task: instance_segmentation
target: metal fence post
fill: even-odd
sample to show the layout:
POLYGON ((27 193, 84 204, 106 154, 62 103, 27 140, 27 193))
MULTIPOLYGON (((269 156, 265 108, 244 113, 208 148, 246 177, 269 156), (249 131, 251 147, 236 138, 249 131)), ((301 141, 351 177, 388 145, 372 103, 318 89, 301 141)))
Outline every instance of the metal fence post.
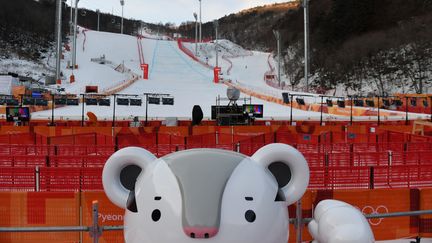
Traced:
POLYGON ((296 239, 296 243, 301 243, 302 241, 302 230, 303 226, 302 213, 302 205, 301 198, 296 204, 296 239))
POLYGON ((329 169, 330 159, 329 152, 325 152, 324 159, 324 169, 325 167, 324 174, 324 185, 327 189, 329 182, 329 169))
POLYGON ((93 239, 93 243, 97 243, 99 242, 99 238, 102 234, 102 229, 98 224, 98 201, 93 201, 92 204, 92 211, 93 221, 93 225, 90 229, 90 235, 93 239))
POLYGON ((389 150, 388 153, 388 166, 392 166, 393 158, 393 152, 389 150))
POLYGON ((40 191, 40 170, 39 166, 36 166, 35 171, 35 191, 38 192, 40 191))

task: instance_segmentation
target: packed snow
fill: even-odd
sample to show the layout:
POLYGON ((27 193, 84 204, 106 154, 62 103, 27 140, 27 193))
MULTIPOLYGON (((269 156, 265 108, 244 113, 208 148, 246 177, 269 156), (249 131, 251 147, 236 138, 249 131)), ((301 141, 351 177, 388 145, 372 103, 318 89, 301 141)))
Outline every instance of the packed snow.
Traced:
MULTIPOLYGON (((78 69, 72 70, 68 68, 71 61, 71 52, 66 50, 62 62, 62 72, 65 77, 61 85, 67 93, 84 94, 86 86, 98 86, 100 92, 120 85, 136 76, 142 76, 143 72, 140 68, 140 61, 137 41, 141 41, 143 49, 145 63, 149 64, 149 80, 139 79, 129 87, 119 92, 121 94, 135 94, 144 97, 142 93, 155 93, 168 94, 174 98, 174 105, 148 105, 148 119, 164 119, 168 117, 175 117, 179 119, 191 119, 193 105, 200 105, 206 119, 211 117, 211 106, 216 104, 217 97, 226 98, 227 85, 220 83, 216 85, 213 81, 213 71, 211 66, 215 66, 216 59, 215 42, 198 44, 198 57, 209 63, 207 67, 198 63, 181 51, 177 42, 151 35, 139 39, 133 36, 87 30, 80 28, 77 43, 77 59, 78 69), (70 83, 69 78, 73 73, 76 82, 70 83), (103 57, 105 62, 97 62, 103 57)), ((218 40, 219 62, 223 73, 222 78, 245 89, 280 99, 283 91, 268 86, 264 80, 264 75, 270 68, 268 64, 269 58, 269 53, 249 51, 227 40, 218 40), (226 72, 231 66, 231 73, 226 72)), ((265 119, 289 120, 291 115, 290 107, 262 100, 242 94, 239 103, 245 98, 251 98, 252 104, 264 104, 264 115, 265 119)), ((139 107, 116 106, 116 117, 120 120, 146 116, 146 105, 139 107)), ((113 115, 113 99, 111 96, 111 106, 85 106, 85 112, 93 112, 101 120, 111 120, 113 115)), ((82 107, 70 106, 56 109, 55 114, 56 118, 71 119, 81 119, 82 107)), ((322 113, 293 109, 293 120, 319 120, 322 113)), ((32 114, 32 119, 51 119, 51 111, 40 111, 32 114)), ((347 117, 323 114, 323 120, 350 120, 347 117)), ((317 94, 307 94, 313 97, 305 98, 306 102, 320 102, 317 94)), ((185 43, 185 47, 195 53, 195 43, 185 43)), ((377 117, 356 117, 355 120, 375 120, 377 117)), ((391 119, 405 119, 405 114, 400 112, 400 116, 391 117, 391 119)), ((410 114, 411 119, 423 116, 410 114)), ((220 104, 226 105, 227 101, 220 104)), ((298 94, 304 93, 292 92, 298 94)))
MULTIPOLYGON (((197 63, 179 49, 176 41, 160 40, 143 38, 142 43, 145 62, 150 65, 149 80, 140 79, 128 88, 119 93, 124 94, 131 94, 156 93, 169 94, 174 97, 174 106, 154 105, 149 105, 148 116, 152 118, 161 119, 167 117, 190 118, 194 105, 200 105, 206 118, 210 117, 211 111, 211 106, 216 104, 216 97, 226 98, 227 85, 213 83, 213 71, 197 63)), ((77 63, 80 67, 74 71, 76 82, 71 84, 65 79, 62 84, 67 92, 81 94, 87 85, 97 85, 102 90, 119 84, 130 78, 131 74, 115 71, 115 67, 122 64, 133 73, 142 75, 138 56, 137 37, 93 31, 86 31, 85 35, 80 30, 77 43, 77 63), (90 59, 103 57, 111 64, 100 64, 90 59)), ((290 113, 289 107, 260 100, 252 97, 252 103, 264 104, 264 116, 269 117, 276 117, 280 119, 289 119, 290 113)), ((145 106, 139 107, 128 107, 116 106, 116 116, 122 119, 145 115, 145 106)), ((54 116, 70 119, 79 119, 81 115, 81 107, 66 107, 57 109, 54 116)), ((112 99, 110 107, 86 106, 86 112, 93 112, 101 119, 111 119, 113 112, 112 99)), ((293 116, 297 119, 319 119, 320 113, 297 110, 293 110, 293 116)), ((63 73, 68 77, 72 74, 72 70, 66 69, 67 63, 70 59, 70 53, 67 53, 62 63, 63 73)), ((51 117, 51 111, 44 111, 31 114, 33 119, 51 117)), ((262 80, 261 68, 252 73, 260 73, 254 80, 262 80)), ((237 73, 244 76, 251 75, 248 70, 242 70, 237 73)), ((241 99, 248 96, 242 95, 241 99)))

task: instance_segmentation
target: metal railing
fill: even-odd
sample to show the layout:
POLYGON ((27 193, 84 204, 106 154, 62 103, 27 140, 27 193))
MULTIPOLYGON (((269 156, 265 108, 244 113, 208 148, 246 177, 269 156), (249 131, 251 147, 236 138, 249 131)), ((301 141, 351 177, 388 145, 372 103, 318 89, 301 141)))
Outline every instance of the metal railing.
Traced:
MULTIPOLYGON (((93 240, 93 243, 98 243, 100 238, 105 231, 117 231, 124 230, 124 226, 100 226, 98 222, 99 206, 98 201, 93 201, 92 206, 92 226, 74 226, 52 227, 0 227, 0 233, 12 233, 35 232, 39 233, 48 232, 89 232, 90 236, 93 240)), ((399 212, 380 214, 368 214, 364 216, 368 219, 399 217, 417 216, 424 215, 432 215, 432 210, 422 210, 420 211, 403 212, 399 212)), ((294 224, 296 227, 297 237, 296 242, 302 242, 302 230, 304 225, 312 221, 312 218, 302 218, 301 214, 301 210, 296 210, 300 217, 293 218, 289 220, 290 224, 294 224)), ((297 203, 297 206, 301 206, 301 203, 297 203)))
POLYGON ((74 226, 52 227, 0 227, 0 233, 29 232, 43 233, 44 232, 89 232, 90 236, 93 240, 93 243, 98 243, 101 236, 104 231, 116 231, 123 230, 125 226, 100 226, 98 222, 99 206, 98 201, 93 201, 92 206, 92 222, 93 222, 92 226, 74 226))

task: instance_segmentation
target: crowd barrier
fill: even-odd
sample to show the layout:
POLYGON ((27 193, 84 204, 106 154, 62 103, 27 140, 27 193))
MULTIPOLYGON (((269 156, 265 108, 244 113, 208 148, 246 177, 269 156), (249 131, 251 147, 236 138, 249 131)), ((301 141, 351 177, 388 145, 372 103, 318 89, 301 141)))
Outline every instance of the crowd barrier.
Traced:
POLYGON ((432 144, 431 137, 415 135, 379 129, 371 133, 372 127, 362 126, 345 127, 341 126, 330 127, 300 126, 293 127, 287 126, 224 127, 204 126, 202 127, 161 127, 157 129, 102 128, 98 133, 86 133, 92 128, 73 128, 65 131, 58 128, 34 128, 33 132, 21 130, 28 133, 0 135, 0 143, 6 143, 0 147, 0 191, 15 190, 34 191, 38 180, 38 190, 49 191, 78 191, 101 190, 100 181, 100 170, 109 156, 119 149, 130 146, 143 147, 159 157, 181 150, 196 148, 215 148, 235 151, 251 156, 259 149, 267 144, 278 142, 292 145, 302 152, 311 167, 312 178, 310 188, 320 189, 355 188, 406 188, 431 186, 432 144), (24 144, 9 144, 17 140, 24 144), (46 132, 47 137, 41 136, 46 132))
MULTIPOLYGON (((79 194, 75 193, 31 193, 33 192, 12 193, 0 192, 0 200, 2 207, 0 207, 0 226, 5 227, 14 226, 18 227, 33 226, 71 226, 80 224, 79 199, 79 194)), ((0 242, 5 243, 31 243, 54 242, 66 243, 79 242, 80 233, 0 233, 0 242)))
POLYGON ((235 127, 195 127, 191 130, 187 127, 162 127, 158 129, 108 128, 92 129, 97 131, 90 134, 91 128, 68 129, 46 128, 34 129, 34 133, 0 134, 0 144, 5 145, 0 147, 0 154, 9 155, 13 154, 26 155, 69 155, 110 154, 116 149, 131 146, 140 146, 145 147, 150 146, 161 147, 172 146, 172 151, 190 148, 207 147, 215 147, 226 145, 231 148, 240 147, 240 152, 250 155, 249 146, 259 147, 269 143, 284 143, 292 145, 304 153, 318 152, 348 152, 425 151, 432 149, 432 137, 415 135, 399 132, 380 130, 373 132, 364 131, 364 127, 354 128, 349 128, 338 126, 332 127, 299 126, 295 127, 281 126, 235 127), (66 153, 62 150, 72 150, 66 153))
MULTIPOLYGON (((81 128, 59 129, 50 127, 34 129, 33 134, 29 131, 20 133, 0 134, 0 144, 9 145, 27 145, 36 147, 42 145, 88 145, 117 146, 121 147, 152 144, 159 144, 182 145, 186 146, 191 145, 195 147, 201 145, 234 144, 240 142, 245 143, 266 142, 264 143, 278 142, 302 146, 322 146, 331 150, 335 147, 341 145, 352 146, 352 144, 368 144, 379 147, 400 143, 407 143, 407 147, 415 143, 424 143, 424 148, 431 148, 427 144, 432 142, 432 137, 415 135, 406 133, 374 129, 374 132, 364 131, 366 127, 355 128, 339 126, 332 127, 300 126, 293 127, 287 126, 266 126, 244 127, 218 127, 208 126, 191 128, 186 127, 161 127, 157 129, 111 128, 81 128)), ((400 127, 401 131, 407 127, 400 127)))
MULTIPOLYGON (((328 167, 343 166, 347 167, 362 166, 385 166, 408 165, 428 165, 432 164, 432 152, 430 143, 392 143, 385 146, 380 146, 369 144, 332 144, 332 146, 326 146, 303 144, 291 144, 301 152, 308 162, 310 167, 328 167)), ((33 147, 29 145, 5 145, 0 148, 0 166, 23 167, 45 166, 50 167, 57 167, 66 166, 77 167, 81 165, 86 168, 92 165, 103 165, 103 161, 119 149, 124 147, 91 145, 89 146, 75 145, 69 146, 65 145, 57 146, 39 146, 33 147)), ((246 155, 252 155, 259 149, 269 143, 262 140, 265 140, 257 136, 256 141, 250 139, 236 143, 218 144, 208 143, 164 144, 131 144, 131 146, 137 146, 142 147, 154 153, 157 157, 161 157, 167 154, 181 150, 197 148, 209 148, 222 149, 240 152, 246 155)))
MULTIPOLYGON (((366 166, 310 167, 310 178, 309 189, 367 189, 382 188, 386 189, 399 188, 421 188, 432 187, 432 165, 399 165, 395 166, 366 166)), ((29 167, 0 167, 0 191, 50 191, 54 192, 71 191, 99 191, 103 190, 102 183, 102 164, 105 159, 101 159, 100 163, 91 162, 83 167, 83 161, 77 161, 79 165, 71 166, 69 161, 62 167, 38 167, 33 168, 29 167)))
MULTIPOLYGON (((119 208, 111 203, 103 192, 6 192, 0 192, 0 214, 0 227, 63 226, 88 226, 92 224, 92 202, 96 200, 99 202, 99 224, 103 226, 123 225, 124 215, 124 209, 119 208)), ((366 189, 362 190, 308 190, 302 199, 302 218, 312 217, 312 211, 320 201, 327 199, 342 200, 356 207, 364 214, 403 212, 419 210, 430 210, 432 206, 432 189, 399 189, 385 190, 377 189, 371 190, 366 189)), ((431 215, 378 219, 368 219, 377 240, 388 240, 400 238, 407 238, 419 236, 424 237, 430 237, 432 233, 431 215)), ((87 233, 0 233, 0 243, 44 243, 48 241, 65 243, 80 242, 93 242, 87 233)), ((123 242, 123 234, 120 230, 113 232, 104 232, 99 242, 123 242)), ((295 242, 296 232, 293 225, 291 225, 289 243, 295 242)), ((296 206, 289 206, 290 218, 296 218, 296 206)), ((303 231, 303 240, 308 241, 312 240, 305 227, 303 231)))

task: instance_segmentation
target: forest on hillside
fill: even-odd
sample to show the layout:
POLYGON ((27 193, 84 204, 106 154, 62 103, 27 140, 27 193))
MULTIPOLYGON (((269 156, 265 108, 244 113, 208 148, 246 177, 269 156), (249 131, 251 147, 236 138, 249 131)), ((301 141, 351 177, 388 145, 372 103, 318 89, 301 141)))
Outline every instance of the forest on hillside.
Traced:
MULTIPOLYGON (((432 0, 310 0, 310 39, 311 77, 314 90, 321 93, 334 91, 336 87, 343 86, 346 92, 351 91, 358 94, 366 90, 382 95, 396 91, 401 92, 415 92, 419 93, 432 92, 432 6, 432 0)), ((276 41, 273 34, 273 30, 280 30, 282 38, 283 59, 287 85, 300 90, 304 88, 303 80, 304 74, 304 15, 301 1, 294 1, 275 8, 274 5, 264 6, 224 17, 219 20, 219 31, 221 38, 228 39, 250 49, 266 51, 276 50, 276 41)), ((214 28, 211 22, 203 25, 203 36, 214 36, 214 28)), ((186 25, 179 28, 184 34, 193 37, 192 27, 186 25)))
MULTIPOLYGON (((310 0, 311 84, 315 92, 324 93, 334 92, 337 88, 349 92, 364 95, 368 92, 383 95, 395 92, 414 92, 419 93, 432 92, 432 27, 432 0, 310 0)), ((282 38, 284 85, 296 90, 304 90, 304 27, 303 22, 304 18, 301 0, 284 3, 268 5, 242 11, 219 19, 219 30, 220 38, 228 39, 250 50, 272 51, 276 49, 276 42, 272 30, 280 31, 282 38)), ((0 11, 0 58, 6 59, 13 55, 23 59, 38 60, 46 53, 53 50, 54 40, 55 0, 15 0, 3 2, 0 11)), ((186 22, 177 27, 170 24, 150 24, 135 20, 124 19, 124 33, 135 35, 143 25, 154 32, 170 34, 178 32, 187 37, 195 38, 195 22, 186 22)), ((100 31, 120 32, 120 17, 105 13, 100 14, 100 31)), ((97 12, 81 8, 79 12, 78 24, 91 29, 97 29, 97 12)), ((63 5, 63 36, 65 42, 69 29, 70 7, 63 5)), ((214 29, 213 22, 203 23, 203 37, 214 37, 214 29)))
MULTIPOLYGON (((352 0, 323 0, 311 5, 311 41, 312 75, 316 75, 314 85, 325 91, 333 89, 340 84, 344 85, 347 90, 369 90, 378 95, 386 95, 394 91, 423 93, 427 91, 425 87, 430 87, 432 80, 432 27, 432 0, 364 0, 360 1, 352 0)), ((302 48, 291 48, 287 53, 285 61, 285 70, 289 73, 296 73, 301 62, 302 48)), ((302 38, 286 31, 285 45, 301 47, 302 38)), ((290 29, 290 18, 286 22, 277 23, 279 29, 290 29)), ((291 20, 297 20, 303 17, 301 13, 291 15, 291 20)), ((299 82, 299 78, 293 78, 293 83, 299 82)))

